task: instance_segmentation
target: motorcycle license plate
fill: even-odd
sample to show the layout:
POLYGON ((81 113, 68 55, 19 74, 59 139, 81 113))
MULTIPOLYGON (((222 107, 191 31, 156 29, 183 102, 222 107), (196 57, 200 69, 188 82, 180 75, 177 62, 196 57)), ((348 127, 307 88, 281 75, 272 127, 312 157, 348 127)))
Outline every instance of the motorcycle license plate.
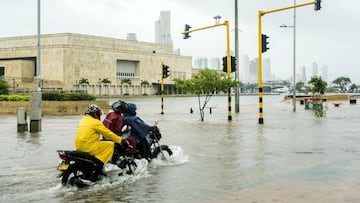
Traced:
POLYGON ((57 168, 58 170, 63 171, 67 170, 69 166, 69 164, 59 164, 57 168))

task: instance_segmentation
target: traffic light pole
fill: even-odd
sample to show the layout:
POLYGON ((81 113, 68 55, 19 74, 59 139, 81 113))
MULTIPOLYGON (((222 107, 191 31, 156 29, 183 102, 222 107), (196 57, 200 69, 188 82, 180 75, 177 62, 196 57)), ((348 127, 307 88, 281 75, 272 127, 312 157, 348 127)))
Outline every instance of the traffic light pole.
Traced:
POLYGON ((316 0, 316 1, 299 4, 281 8, 265 11, 258 11, 258 86, 259 106, 259 116, 258 121, 259 125, 264 123, 263 114, 263 90, 262 71, 262 49, 263 45, 262 34, 262 23, 261 18, 263 15, 276 12, 295 8, 310 5, 315 4, 315 10, 320 10, 320 4, 321 0, 316 0))
POLYGON ((258 122, 259 124, 263 124, 263 92, 262 67, 262 40, 262 20, 261 22, 262 11, 258 11, 258 87, 259 105, 259 117, 258 122))
POLYGON ((164 114, 164 76, 163 78, 164 72, 164 67, 163 69, 164 65, 164 64, 162 61, 161 66, 161 73, 162 71, 161 78, 161 114, 164 114))
MULTIPOLYGON (((226 26, 226 34, 227 44, 226 42, 227 50, 227 76, 230 81, 231 65, 230 46, 230 34, 229 21, 224 21, 224 23, 218 23, 214 25, 200 28, 197 29, 187 30, 181 33, 185 35, 189 33, 202 30, 216 27, 221 26, 226 26)), ((229 88, 228 91, 228 121, 230 121, 232 120, 231 99, 231 88, 229 88)), ((187 28, 190 29, 191 27, 187 25, 185 25, 189 27, 187 28)), ((186 39, 190 36, 188 36, 184 39, 186 39)), ((186 27, 185 29, 187 29, 186 27)))

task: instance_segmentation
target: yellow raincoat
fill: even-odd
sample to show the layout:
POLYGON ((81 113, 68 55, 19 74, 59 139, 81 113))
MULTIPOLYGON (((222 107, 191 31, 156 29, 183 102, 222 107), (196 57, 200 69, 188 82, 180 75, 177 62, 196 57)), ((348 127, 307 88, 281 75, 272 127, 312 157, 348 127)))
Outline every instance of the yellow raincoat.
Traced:
POLYGON ((114 142, 121 143, 122 138, 118 136, 105 127, 100 120, 96 119, 89 115, 85 115, 79 123, 77 131, 75 140, 75 144, 76 150, 86 152, 100 160, 105 164, 110 160, 113 154, 114 150, 114 142), (109 140, 113 141, 100 141, 100 135, 102 135, 109 140))

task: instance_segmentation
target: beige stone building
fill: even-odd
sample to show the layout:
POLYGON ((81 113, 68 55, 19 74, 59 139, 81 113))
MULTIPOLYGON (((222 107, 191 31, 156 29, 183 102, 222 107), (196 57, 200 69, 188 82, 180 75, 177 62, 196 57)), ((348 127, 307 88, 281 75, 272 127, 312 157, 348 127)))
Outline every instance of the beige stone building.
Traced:
MULTIPOLYGON (((40 75, 42 91, 54 90, 71 91, 85 91, 96 96, 101 95, 120 95, 127 94, 131 95, 150 94, 159 94, 162 77, 162 62, 170 67, 170 77, 164 79, 165 91, 170 94, 174 94, 178 93, 173 84, 172 78, 190 79, 192 72, 192 58, 189 56, 173 55, 173 46, 168 45, 111 38, 69 33, 55 34, 41 35, 40 75), (125 81, 131 81, 131 84, 125 83, 125 81), (80 82, 86 81, 90 84, 80 82)), ((0 38, 0 79, 7 81, 14 92, 26 92, 36 90, 38 78, 36 71, 37 43, 37 35, 32 36, 27 36, 0 38)))

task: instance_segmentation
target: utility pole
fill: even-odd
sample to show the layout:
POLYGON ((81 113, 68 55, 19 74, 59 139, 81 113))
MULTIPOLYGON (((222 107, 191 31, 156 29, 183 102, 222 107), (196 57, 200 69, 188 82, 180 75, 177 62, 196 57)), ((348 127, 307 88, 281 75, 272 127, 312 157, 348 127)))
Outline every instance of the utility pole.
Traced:
MULTIPOLYGON (((238 23, 238 0, 235 0, 235 37, 235 58, 237 59, 235 75, 235 81, 237 81, 239 85, 239 62, 240 62, 239 55, 239 44, 238 23)), ((240 109, 239 94, 239 90, 240 86, 238 86, 235 90, 235 112, 238 113, 239 113, 240 109)))
MULTIPOLYGON (((296 7, 294 7, 293 26, 293 101, 293 111, 296 112, 296 7)), ((296 0, 294 0, 294 6, 296 5, 296 0)))
POLYGON ((36 65, 37 85, 37 91, 33 92, 31 92, 30 99, 30 132, 37 132, 41 131, 41 105, 42 101, 41 84, 41 79, 40 58, 40 47, 41 49, 40 40, 40 0, 37 1, 38 4, 37 13, 37 58, 36 65))

